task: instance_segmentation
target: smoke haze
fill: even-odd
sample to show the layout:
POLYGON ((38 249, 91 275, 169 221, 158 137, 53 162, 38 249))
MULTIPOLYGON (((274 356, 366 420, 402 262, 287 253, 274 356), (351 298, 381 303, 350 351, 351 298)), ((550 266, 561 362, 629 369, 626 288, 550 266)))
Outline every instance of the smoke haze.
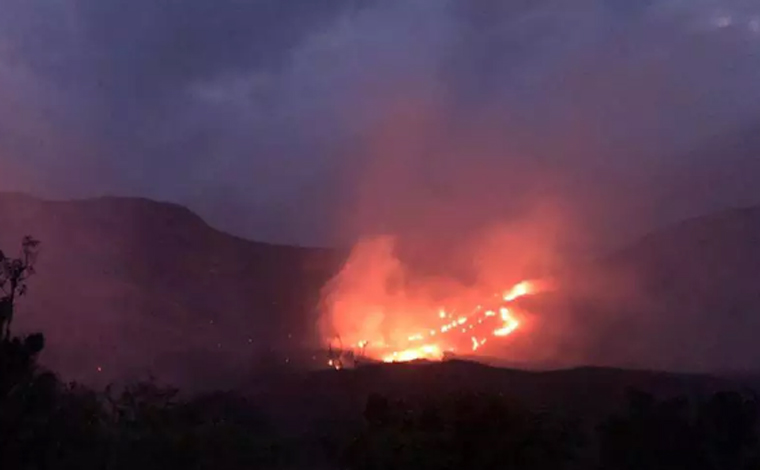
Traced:
MULTIPOLYGON (((752 1, 675 1, 624 2, 607 0, 516 2, 357 2, 333 0, 325 2, 220 1, 150 2, 85 0, 46 3, 3 0, 0 40, 2 183, 5 188, 61 197, 112 194, 138 195, 187 204, 219 227, 257 239, 320 245, 351 242, 364 233, 402 224, 409 214, 436 206, 432 219, 455 215, 468 225, 510 217, 526 200, 547 194, 583 208, 598 237, 613 245, 658 224, 705 210, 674 199, 663 189, 680 176, 721 166, 721 154, 694 162, 687 154, 709 136, 756 125, 759 108, 758 9, 752 1)), ((759 200, 757 193, 735 189, 755 163, 749 162, 712 190, 725 205, 759 200)), ((695 188, 678 196, 681 201, 703 191, 695 188)))
MULTIPOLYGON (((74 0, 69 2, 0 0, 0 189, 60 198, 113 194, 145 197, 185 204, 216 227, 251 239, 303 245, 356 246, 351 265, 325 288, 323 302, 330 313, 318 325, 324 332, 348 321, 357 336, 366 325, 347 318, 354 302, 401 303, 429 307, 449 297, 467 300, 526 279, 553 273, 584 279, 571 288, 614 304, 637 296, 629 279, 597 279, 595 272, 566 272, 588 257, 607 252, 656 227, 693 215, 760 202, 757 131, 760 127, 760 7, 751 0, 407 1, 74 0), (387 286, 406 284, 402 291, 387 286)), ((583 361, 609 353, 615 345, 594 346, 586 336, 609 317, 579 308, 581 317, 561 316, 522 356, 540 360, 563 356, 583 361)), ((380 312, 369 323, 409 321, 380 312)), ((78 227, 96 239, 102 233, 95 227, 78 227)), ((140 253, 144 240, 134 237, 133 249, 140 253)), ((554 310, 564 308, 566 298, 556 298, 554 310)))

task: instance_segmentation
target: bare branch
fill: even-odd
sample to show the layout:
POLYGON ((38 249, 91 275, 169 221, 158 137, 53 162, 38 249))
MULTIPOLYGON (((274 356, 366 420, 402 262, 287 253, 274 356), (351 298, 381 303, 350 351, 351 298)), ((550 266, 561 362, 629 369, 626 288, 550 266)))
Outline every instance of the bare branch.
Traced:
POLYGON ((34 267, 37 257, 37 252, 40 242, 29 235, 22 238, 22 252, 20 258, 8 258, 0 251, 0 289, 3 294, 0 298, 0 339, 6 340, 10 338, 10 327, 13 318, 15 299, 27 294, 27 279, 34 274, 34 267))

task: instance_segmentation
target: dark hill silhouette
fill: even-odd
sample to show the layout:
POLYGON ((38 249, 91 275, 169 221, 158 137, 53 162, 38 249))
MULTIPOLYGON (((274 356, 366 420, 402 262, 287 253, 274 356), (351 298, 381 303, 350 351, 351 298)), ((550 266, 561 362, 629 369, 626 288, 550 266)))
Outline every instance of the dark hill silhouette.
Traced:
POLYGON ((641 326, 643 332, 662 344, 669 342, 678 348, 668 348, 674 362, 693 362, 711 368, 760 370, 760 344, 756 341, 760 334, 760 206, 727 211, 686 221, 644 238, 634 245, 615 254, 607 260, 607 267, 635 279, 635 290, 641 304, 642 315, 655 319, 651 327, 641 326))
MULTIPOLYGON (((66 377, 112 379, 130 371, 141 374, 150 371, 166 379, 208 382, 238 375, 262 365, 284 364, 287 358, 321 362, 318 352, 298 353, 316 345, 313 328, 319 289, 339 266, 343 256, 333 251, 255 243, 220 232, 184 207, 134 198, 107 198, 62 202, 44 201, 16 193, 0 195, 0 246, 13 248, 26 233, 42 241, 38 274, 30 284, 30 296, 19 303, 15 329, 45 331, 49 345, 42 359, 66 377), (200 371, 214 374, 200 378, 200 371)), ((547 321, 529 338, 504 343, 504 351, 488 352, 514 364, 587 364, 694 371, 758 371, 760 365, 760 270, 760 208, 746 208, 689 220, 648 236, 588 269, 573 270, 559 293, 539 298, 529 308, 547 321)))
POLYGON ((299 347, 312 339, 313 313, 321 286, 338 265, 340 258, 329 250, 273 245, 248 241, 211 228, 202 219, 184 207, 142 199, 108 197, 86 200, 59 202, 46 201, 19 194, 1 194, 0 199, 0 247, 16 247, 24 234, 32 234, 41 241, 38 276, 30 284, 30 296, 19 303, 14 328, 45 331, 49 345, 42 359, 66 377, 115 378, 129 371, 142 374, 149 370, 162 378, 171 372, 180 374, 206 370, 222 373, 225 367, 252 368, 254 358, 276 346, 269 356, 283 361, 288 349, 299 347))
POLYGON ((760 207, 747 207, 690 219, 651 234, 606 258, 591 268, 573 272, 563 281, 564 290, 538 308, 543 316, 559 318, 558 337, 567 339, 565 352, 576 362, 671 370, 760 372, 760 278, 760 207))

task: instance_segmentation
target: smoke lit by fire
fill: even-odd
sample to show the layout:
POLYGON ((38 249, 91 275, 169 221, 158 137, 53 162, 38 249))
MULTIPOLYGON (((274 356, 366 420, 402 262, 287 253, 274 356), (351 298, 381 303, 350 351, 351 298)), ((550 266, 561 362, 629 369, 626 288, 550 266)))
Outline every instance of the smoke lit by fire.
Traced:
MULTIPOLYGON (((364 357, 386 362, 404 362, 422 359, 441 360, 447 353, 464 355, 478 354, 492 343, 505 341, 520 329, 524 314, 516 303, 520 299, 548 288, 547 282, 527 280, 508 286, 500 292, 484 292, 482 288, 467 287, 450 281, 429 281, 413 287, 405 275, 405 270, 393 253, 393 239, 379 238, 358 244, 343 269, 327 288, 324 306, 326 313, 322 330, 331 347, 343 351, 349 350, 364 357)), ((330 365, 338 368, 343 365, 330 359, 330 365)))

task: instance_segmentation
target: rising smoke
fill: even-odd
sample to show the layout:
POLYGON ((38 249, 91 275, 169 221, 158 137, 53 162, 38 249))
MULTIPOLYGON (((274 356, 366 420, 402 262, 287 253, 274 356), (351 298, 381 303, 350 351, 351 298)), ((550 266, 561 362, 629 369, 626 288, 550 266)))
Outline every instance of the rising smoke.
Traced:
MULTIPOLYGON (((541 306, 542 335, 525 336, 524 354, 515 343, 498 356, 546 361, 560 357, 583 363, 606 355, 617 347, 612 339, 598 344, 589 337, 620 338, 620 304, 633 313, 637 282, 589 273, 577 263, 623 244, 655 226, 711 209, 756 201, 757 158, 734 162, 722 151, 697 159, 689 152, 707 137, 746 126, 754 131, 760 110, 759 11, 752 1, 610 1, 604 0, 512 2, 374 2, 358 9, 345 2, 249 2, 223 1, 147 2, 96 0, 38 5, 18 0, 3 0, 0 27, 0 145, 0 186, 64 197, 109 194, 139 195, 185 203, 219 227, 256 239, 314 245, 357 244, 352 261, 324 290, 322 328, 328 336, 347 321, 355 330, 351 302, 428 304, 480 295, 524 279, 561 273, 562 293, 541 306), (567 291, 592 298, 597 308, 568 309, 567 291), (714 182, 716 168, 725 177, 714 182)), ((129 319, 86 320, 88 336, 108 332, 108 348, 127 352, 134 347, 118 334, 129 319)), ((142 294, 118 282, 99 293, 105 305, 142 294)), ((386 313, 374 314, 369 323, 393 332, 393 323, 410 320, 386 313)), ((95 226, 83 229, 100 245, 111 248, 95 226)), ((46 244, 67 233, 56 226, 46 234, 46 244)), ((135 235, 130 245, 139 254, 147 241, 135 235)), ((155 339, 175 324, 153 330, 155 339)), ((44 320, 55 325, 68 324, 58 317, 44 320)))
MULTIPOLYGON (((517 71, 526 74, 519 90, 494 84, 483 78, 482 69, 446 69, 450 73, 460 73, 458 84, 470 81, 471 90, 447 87, 437 80, 437 71, 415 68, 413 73, 373 89, 370 108, 366 99, 350 109, 357 116, 372 115, 372 125, 352 151, 364 157, 353 173, 350 202, 339 227, 360 240, 346 266, 323 290, 322 336, 387 337, 426 327, 425 316, 442 304, 471 301, 525 279, 546 276, 560 279, 557 292, 534 303, 532 330, 505 347, 482 352, 511 360, 530 363, 627 365, 641 367, 704 368, 704 354, 676 352, 668 340, 686 327, 666 319, 668 311, 639 287, 643 273, 601 271, 590 260, 661 222, 662 213, 690 215, 695 212, 686 199, 665 199, 657 180, 691 166, 687 150, 701 137, 719 133, 757 111, 753 104, 710 99, 718 89, 711 64, 734 62, 756 76, 758 63, 731 58, 737 46, 755 48, 754 17, 745 10, 732 16, 730 29, 714 10, 681 12, 658 2, 632 16, 616 17, 592 1, 582 14, 574 15, 555 4, 485 23, 504 34, 492 42, 510 46, 516 34, 557 21, 558 33, 536 47, 557 53, 549 64, 522 56, 499 74, 514 81, 517 71), (613 36, 595 28, 613 23, 620 27, 613 36), (571 23, 591 28, 587 35, 571 33, 571 23), (693 70, 695 82, 684 83, 682 71, 693 70), (489 100, 471 99, 490 91, 489 100), (722 50, 729 55, 707 57, 722 50)), ((484 20, 463 10, 453 41, 460 46, 473 38, 467 24, 484 20)), ((513 53, 509 48, 490 51, 493 57, 513 53)), ((726 361, 712 361, 710 367, 725 367, 726 361)), ((758 96, 746 82, 747 96, 758 96)))

